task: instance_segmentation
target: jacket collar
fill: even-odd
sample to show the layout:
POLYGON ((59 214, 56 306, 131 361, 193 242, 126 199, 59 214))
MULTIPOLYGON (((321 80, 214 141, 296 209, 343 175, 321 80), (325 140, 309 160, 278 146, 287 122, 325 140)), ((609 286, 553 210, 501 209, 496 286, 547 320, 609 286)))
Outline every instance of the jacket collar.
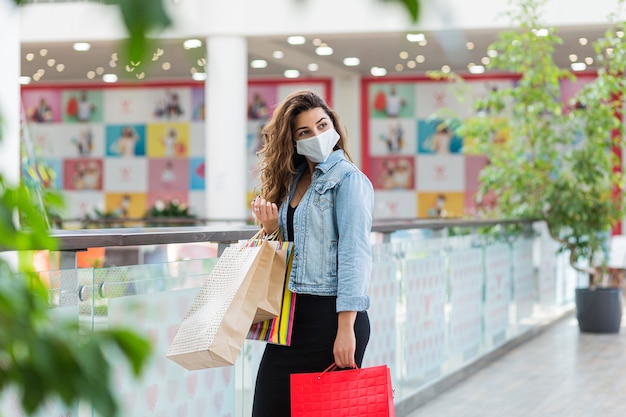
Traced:
MULTIPOLYGON (((329 156, 326 161, 317 164, 315 169, 319 170, 323 173, 327 173, 331 169, 339 162, 346 159, 345 155, 343 150, 339 149, 332 152, 329 156)), ((296 180, 300 178, 308 167, 309 166, 307 160, 297 168, 296 180)))
POLYGON ((345 159, 345 155, 343 150, 339 149, 340 150, 333 151, 327 159, 326 161, 317 164, 316 169, 318 169, 324 173, 328 172, 332 168, 339 162, 344 159, 345 159))

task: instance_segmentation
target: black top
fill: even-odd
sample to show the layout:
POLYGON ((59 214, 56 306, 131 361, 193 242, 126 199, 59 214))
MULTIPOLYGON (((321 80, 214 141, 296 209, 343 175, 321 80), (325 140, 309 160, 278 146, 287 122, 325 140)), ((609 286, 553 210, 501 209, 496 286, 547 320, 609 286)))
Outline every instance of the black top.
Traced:
POLYGON ((287 237, 287 241, 292 242, 294 241, 294 233, 293 222, 295 210, 296 208, 290 206, 292 205, 288 204, 287 219, 287 231, 288 235, 287 237))

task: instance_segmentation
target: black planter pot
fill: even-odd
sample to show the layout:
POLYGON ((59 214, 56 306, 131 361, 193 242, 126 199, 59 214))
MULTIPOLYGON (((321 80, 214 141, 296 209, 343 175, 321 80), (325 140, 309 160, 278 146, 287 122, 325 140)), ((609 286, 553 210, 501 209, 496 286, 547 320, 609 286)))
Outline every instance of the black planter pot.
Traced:
POLYGON ((577 311, 577 317, 580 331, 592 333, 618 333, 620 329, 622 314, 622 288, 597 288, 592 290, 587 288, 577 288, 575 292, 575 299, 577 311))

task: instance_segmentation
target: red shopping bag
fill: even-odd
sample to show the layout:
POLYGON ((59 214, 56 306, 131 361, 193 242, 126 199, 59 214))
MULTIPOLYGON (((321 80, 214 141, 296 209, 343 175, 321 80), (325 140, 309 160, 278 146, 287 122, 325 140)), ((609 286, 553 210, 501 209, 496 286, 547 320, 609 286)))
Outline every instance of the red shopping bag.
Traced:
POLYGON ((366 368, 358 368, 333 372, 337 365, 333 364, 323 372, 311 373, 292 374, 290 382, 291 388, 291 417, 395 417, 391 377, 389 368, 385 365, 366 368))

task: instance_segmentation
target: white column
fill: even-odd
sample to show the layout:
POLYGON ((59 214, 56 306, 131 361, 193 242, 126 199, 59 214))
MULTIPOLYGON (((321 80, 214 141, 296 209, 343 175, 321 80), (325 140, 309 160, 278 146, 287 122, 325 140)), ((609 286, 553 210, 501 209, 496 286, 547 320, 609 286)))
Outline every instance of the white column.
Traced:
POLYGON ((19 82, 20 68, 19 11, 10 1, 0 1, 0 57, 2 57, 2 65, 0 65, 0 134, 1 138, 0 145, 0 171, 6 180, 14 184, 19 183, 20 167, 20 90, 19 82))
POLYGON ((246 160, 246 142, 247 64, 247 43, 244 37, 231 35, 210 37, 207 41, 207 80, 205 86, 206 117, 205 134, 205 170, 206 188, 205 192, 206 216, 210 219, 243 220, 247 216, 246 193, 247 165, 246 160))
POLYGON ((363 149, 362 145, 361 128, 361 108, 360 104, 361 100, 361 89, 360 77, 356 76, 338 76, 333 79, 332 106, 334 110, 338 113, 347 130, 348 142, 348 150, 355 164, 360 167, 362 162, 361 154, 363 149))

